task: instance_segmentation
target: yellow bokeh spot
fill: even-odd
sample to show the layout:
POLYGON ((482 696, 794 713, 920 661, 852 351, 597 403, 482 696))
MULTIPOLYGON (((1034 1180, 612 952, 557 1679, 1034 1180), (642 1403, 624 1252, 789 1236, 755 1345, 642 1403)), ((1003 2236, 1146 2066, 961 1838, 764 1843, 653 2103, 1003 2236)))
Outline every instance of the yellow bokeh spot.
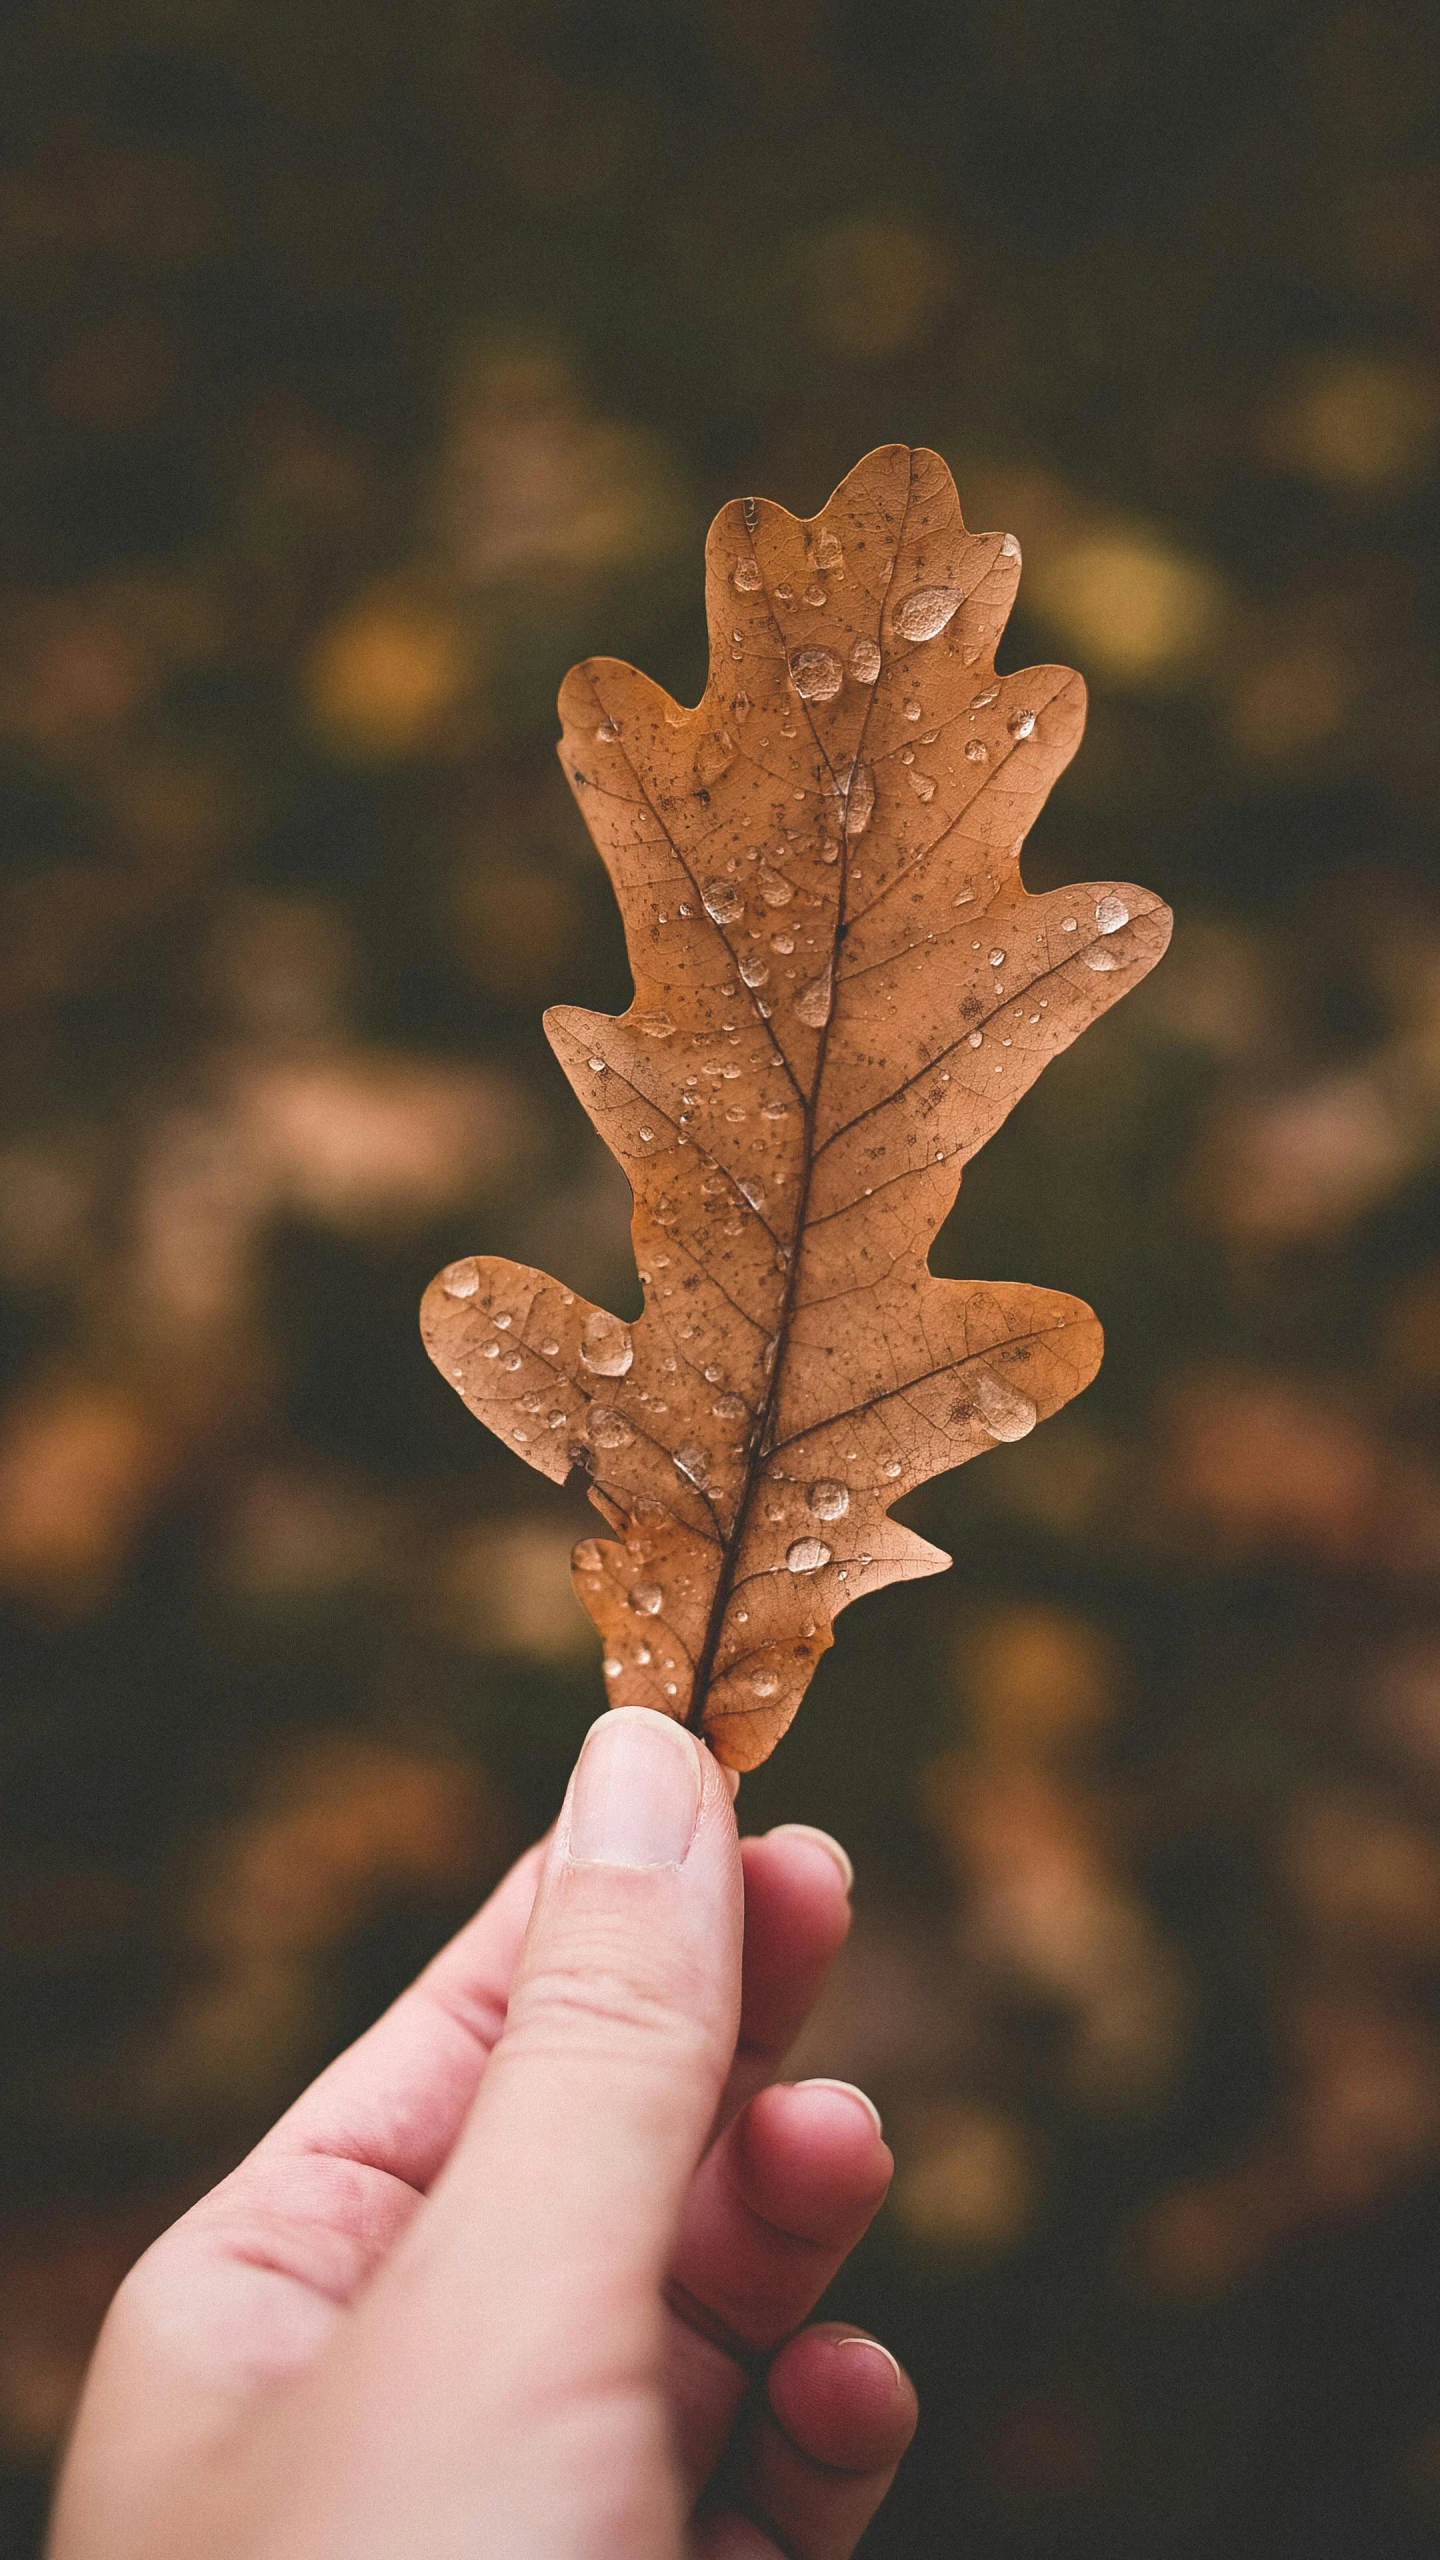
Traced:
POLYGON ((931 2249, 994 2252, 1013 2246, 1025 2231, 1035 2207, 1036 2177, 1031 2145, 1022 2126, 989 2106, 956 2100, 931 2109, 912 2143, 903 2143, 893 2209, 909 2237, 931 2249))
POLYGON ((1227 599, 1223 581, 1209 565, 1179 553, 1150 531, 1138 528, 1093 532, 1030 564, 1029 599, 1038 611, 1085 660, 1118 681, 1140 684, 1170 679, 1192 667, 1219 636, 1227 599))
POLYGON ((340 747, 369 756, 404 755, 426 746, 471 681, 475 668, 474 635, 458 613, 443 605, 390 590, 363 597, 322 634, 313 651, 307 674, 308 703, 317 725, 340 747))
POLYGON ((1281 407, 1272 423, 1271 440, 1277 458, 1323 484, 1364 493, 1381 493, 1412 486, 1427 475, 1440 445, 1440 390, 1431 376, 1406 358, 1337 355, 1315 368, 1281 407))

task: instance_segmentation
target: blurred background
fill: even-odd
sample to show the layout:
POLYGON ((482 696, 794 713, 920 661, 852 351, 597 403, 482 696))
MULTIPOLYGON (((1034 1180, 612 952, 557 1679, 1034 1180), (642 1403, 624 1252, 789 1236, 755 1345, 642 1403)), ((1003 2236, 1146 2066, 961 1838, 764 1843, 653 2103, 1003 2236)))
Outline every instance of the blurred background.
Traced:
POLYGON ((871 2086, 900 2159, 895 2196, 837 2297, 908 2359, 926 2405, 920 2441, 867 2553, 994 2560, 1399 2560, 1440 2548, 1440 1393, 1437 465, 1440 461, 1440 50, 1421 6, 1037 0, 12 0, 0 94, 0 1044, 0 2035, 0 2550, 37 2552, 47 2475, 104 2302, 133 2256, 401 1984, 551 1812, 602 1685, 566 1557, 594 1516, 507 1459, 423 1359, 415 1307, 438 1264, 477 1248, 536 1260, 625 1313, 638 1303, 624 1192, 543 1044, 541 1006, 628 1000, 617 915, 553 756, 557 681, 587 651, 628 655, 689 701, 704 684, 701 542, 714 507, 748 489, 809 513, 874 442, 932 442, 954 467, 969 522, 1018 534, 1028 565, 1004 660, 1073 659, 1092 683, 1089 737, 1026 853, 1029 885, 1130 876, 1174 901, 1180 925, 1163 968, 1050 1072, 970 1174, 936 1267, 1075 1290, 1107 1324, 1105 1370, 1076 1407, 906 1506, 955 1570, 848 1615, 795 1730, 741 1797, 749 1828, 794 1816, 835 1828, 858 1862, 856 1937, 800 2062, 871 2086))

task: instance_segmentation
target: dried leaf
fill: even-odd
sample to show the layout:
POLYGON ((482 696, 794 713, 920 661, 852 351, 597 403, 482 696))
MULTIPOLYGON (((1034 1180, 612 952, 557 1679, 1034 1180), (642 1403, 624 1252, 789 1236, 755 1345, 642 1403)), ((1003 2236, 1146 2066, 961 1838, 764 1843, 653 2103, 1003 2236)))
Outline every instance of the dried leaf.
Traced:
POLYGON ((792 1718, 841 1607, 889 1582, 939 1571, 950 1559, 889 1516, 890 1504, 937 1472, 1024 1434, 1090 1381, 1101 1355, 1100 1326, 1078 1300, 1026 1285, 940 1281, 925 1260, 967 1162, 1051 1058, 1154 964, 1168 940, 1169 912, 1147 892, 1104 882, 1030 897, 1018 878, 1021 844, 1084 724, 1082 680, 1053 666, 999 677, 993 658, 1020 576, 1014 538, 966 532, 950 473, 934 453, 892 445, 869 455, 811 521, 748 498, 721 511, 707 546, 712 675, 701 704, 685 710, 629 665, 600 658, 573 671, 562 688, 562 760, 612 877, 627 928, 636 999, 620 1019, 559 1006, 545 1019, 560 1064, 630 1179, 645 1314, 633 1328, 537 1271, 487 1256, 452 1264, 427 1291, 421 1322, 431 1355, 477 1416, 556 1482, 580 1467, 618 1542, 584 1539, 574 1552, 577 1589, 604 1637, 610 1697, 686 1718, 737 1769, 762 1762, 792 1718))

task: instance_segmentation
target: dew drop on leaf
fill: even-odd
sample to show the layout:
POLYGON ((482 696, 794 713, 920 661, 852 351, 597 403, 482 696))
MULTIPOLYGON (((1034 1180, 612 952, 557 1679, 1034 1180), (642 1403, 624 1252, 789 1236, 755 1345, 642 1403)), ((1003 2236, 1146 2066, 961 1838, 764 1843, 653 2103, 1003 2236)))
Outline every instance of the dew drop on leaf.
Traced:
POLYGON ((603 1451, 615 1451, 633 1445, 635 1434, 624 1415, 614 1407, 595 1405, 590 1409, 586 1424, 587 1435, 594 1446, 603 1451))
POLYGON ((663 1591, 660 1585, 646 1581, 637 1581, 631 1588, 628 1596, 631 1609, 640 1614, 648 1616, 658 1615, 663 1605, 663 1591))
POLYGON ((1107 935, 1119 930, 1130 921, 1130 912, 1124 900, 1117 895, 1112 893, 1099 900, 1096 907, 1096 922, 1100 932, 1107 935))
POLYGON ((981 1364, 975 1370, 970 1383, 975 1405, 984 1429, 993 1440, 1009 1443, 1024 1438, 1035 1427, 1038 1417, 1034 1402, 981 1364))
POLYGON ((845 799, 845 831, 848 838, 856 839, 864 833, 873 813, 875 798, 873 778, 869 768, 857 764, 852 773, 845 799))
POLYGON ((808 1027, 820 1029, 829 1021, 833 998, 833 975, 829 966, 800 990, 794 1000, 794 1011, 808 1027))
POLYGON ((809 1506, 819 1519, 830 1521, 843 1517, 848 1510, 850 1497, 847 1487, 837 1479, 822 1478, 811 1484, 807 1497, 809 1506))
POLYGON ((792 1543, 786 1553, 786 1565, 793 1574, 802 1574, 817 1571, 830 1563, 832 1551, 824 1542, 814 1538, 803 1538, 792 1543))
POLYGON ((580 1348, 581 1362, 595 1374, 606 1377, 621 1377, 630 1369, 633 1359, 633 1345, 629 1328, 604 1309, 593 1309, 585 1321, 580 1348))
POLYGON ((871 640, 861 639, 855 642, 850 655, 850 670, 855 681, 868 685, 877 681, 881 667, 881 654, 878 644, 871 640))
POLYGON ((734 882, 723 878, 714 878, 705 883, 702 893, 703 906, 713 922, 724 925, 736 921, 743 912, 743 897, 734 882))
POLYGON ((750 1688, 757 1697, 766 1698, 774 1696, 778 1691, 780 1684, 778 1675, 773 1671, 765 1669, 757 1669, 750 1674, 749 1681, 750 1688))
POLYGON ((479 1272, 475 1260, 471 1258, 452 1264, 445 1272, 442 1283, 446 1295, 459 1301, 475 1296, 479 1286, 479 1272))
POLYGON ((964 592, 959 586, 945 585, 917 589, 903 599, 893 615, 894 628, 900 636, 910 641, 921 642, 933 638, 945 629, 964 599, 964 592))

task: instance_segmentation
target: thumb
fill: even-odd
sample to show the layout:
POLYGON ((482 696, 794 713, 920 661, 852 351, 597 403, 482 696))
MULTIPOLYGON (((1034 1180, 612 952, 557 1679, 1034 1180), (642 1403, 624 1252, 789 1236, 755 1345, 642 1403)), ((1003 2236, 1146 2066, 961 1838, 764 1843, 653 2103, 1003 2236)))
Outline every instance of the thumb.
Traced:
POLYGON ((325 2560, 422 2548, 444 2560, 463 2551, 533 2555, 622 2550, 639 2560, 678 2549, 683 2501, 662 2389, 662 2284, 687 2188, 715 2115, 738 2030, 742 1920, 741 1867, 729 1785, 712 1755, 679 1725, 649 1709, 608 1711, 589 1732, 550 1846, 501 2035, 460 2139, 425 2206, 299 2393, 278 2405, 276 2441, 257 2458, 293 2481, 286 2533, 263 2549, 325 2560))
POLYGON ((660 2294, 686 2191, 718 2107, 738 2032, 743 1905, 740 1858, 729 1783, 709 1751, 675 1721, 641 1707, 606 1712, 587 1735, 546 1861, 500 2038, 467 2126, 432 2199, 422 2244, 432 2269, 444 2265, 472 2304, 505 2305, 507 2377, 522 2391, 531 2354, 549 2389, 566 2373, 578 2384, 604 2381, 597 2359, 633 2375, 661 2350, 660 2294))

